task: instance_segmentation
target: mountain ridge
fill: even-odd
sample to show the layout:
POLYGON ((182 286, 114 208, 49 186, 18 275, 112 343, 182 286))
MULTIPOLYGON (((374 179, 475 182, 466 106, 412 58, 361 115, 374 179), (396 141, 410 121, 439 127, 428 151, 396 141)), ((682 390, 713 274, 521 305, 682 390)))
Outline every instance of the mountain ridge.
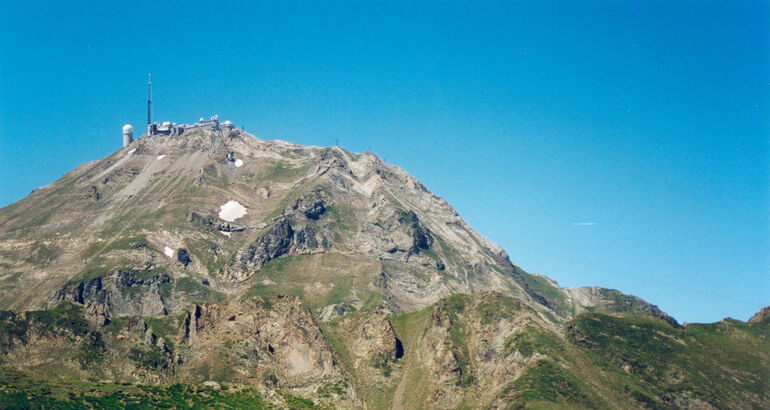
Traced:
MULTIPOLYGON (((717 372, 701 351, 717 351, 710 332, 718 332, 720 324, 705 328, 682 326, 655 305, 616 290, 595 287, 563 288, 544 275, 528 273, 512 262, 504 250, 473 230, 451 206, 402 169, 385 163, 372 153, 353 154, 340 148, 306 147, 283 141, 264 141, 237 129, 222 135, 207 129, 193 129, 178 135, 145 135, 103 159, 83 164, 27 197, 0 210, 0 299, 5 337, 0 342, 0 365, 87 380, 89 373, 111 381, 151 383, 201 383, 207 380, 261 388, 279 407, 287 404, 277 389, 343 407, 445 407, 556 403, 595 407, 653 404, 680 407, 707 403, 724 404, 725 396, 744 404, 768 401, 753 381, 763 370, 744 365, 752 360, 767 364, 768 356, 739 347, 734 371, 744 379, 729 383, 738 393, 725 394, 718 385, 700 379, 697 372, 717 372), (681 340, 688 348, 662 343, 673 364, 660 364, 648 353, 658 345, 632 342, 627 335, 658 341, 681 340), (648 368, 672 366, 674 390, 666 387, 667 377, 648 368), (605 323, 619 339, 607 338, 594 323, 605 323), (421 376, 431 375, 424 392, 414 390, 421 376), (43 352, 54 352, 63 360, 49 360, 43 352), (694 370, 684 359, 706 364, 694 370)), ((749 323, 724 322, 731 335, 744 335, 752 347, 767 345, 764 319, 749 323)))
MULTIPOLYGON (((294 188, 309 179, 324 179, 326 190, 343 189, 360 195, 347 195, 342 198, 361 202, 372 208, 363 218, 369 231, 352 233, 368 247, 364 249, 340 249, 336 251, 367 253, 388 251, 395 256, 390 261, 421 257, 415 238, 422 246, 433 240, 432 235, 440 235, 439 240, 448 240, 470 266, 452 266, 448 268, 460 282, 467 282, 468 271, 477 270, 494 279, 495 284, 463 283, 465 291, 471 291, 473 286, 485 286, 489 290, 507 287, 521 297, 530 297, 521 285, 498 273, 494 268, 509 274, 521 269, 512 263, 504 250, 470 228, 449 204, 429 191, 418 181, 399 168, 384 163, 372 153, 353 154, 338 148, 304 147, 282 141, 265 142, 235 129, 227 139, 235 149, 243 151, 255 160, 279 161, 268 172, 295 172, 294 188), (394 232, 389 244, 373 243, 372 239, 383 235, 382 223, 394 224, 402 221, 414 217, 414 232, 424 228, 426 219, 432 229, 427 236, 409 238, 410 232, 394 232), (412 208, 419 208, 419 218, 412 208), (396 183, 386 183, 389 177, 396 183), (371 213, 380 212, 373 219, 371 213), (392 198, 396 205, 387 203, 392 198)), ((214 160, 204 150, 216 137, 205 130, 195 130, 182 136, 144 136, 126 148, 117 151, 103 160, 85 164, 64 175, 54 186, 71 181, 82 186, 83 199, 97 204, 91 215, 96 216, 86 229, 99 229, 101 225, 118 216, 122 207, 130 207, 133 202, 141 202, 142 188, 160 174, 177 171, 177 179, 203 183, 203 176, 210 177, 212 164, 224 165, 227 169, 219 175, 240 171, 241 179, 247 167, 235 167, 221 158, 214 160), (137 161, 138 156, 146 160, 129 168, 126 164, 137 161), (130 180, 121 183, 128 172, 130 180), (112 202, 112 206, 98 206, 112 202)), ((216 218, 216 205, 209 202, 206 207, 194 207, 187 212, 189 217, 214 218, 217 225, 237 235, 250 230, 264 229, 266 222, 246 216, 246 227, 216 218)), ((250 275, 264 263, 285 251, 279 247, 275 249, 262 249, 261 260, 243 260, 239 267, 228 266, 223 269, 235 275, 250 275)), ((278 231, 295 230, 288 222, 298 214, 282 208, 279 215, 267 215, 278 219, 278 231)), ((0 215, 0 231, 14 232, 13 213, 8 206, 0 215)), ((280 195, 287 187, 275 182, 270 188, 274 195, 280 195)), ((130 229, 132 224, 119 221, 113 231, 130 229)), ((37 202, 31 197, 52 190, 50 186, 31 193, 29 202, 37 202)), ((319 186, 303 195, 327 195, 319 186)), ((144 203, 160 210, 169 199, 159 198, 157 205, 144 203)), ((571 293, 581 296, 584 302, 593 302, 578 290, 571 293)), ((259 195, 269 196, 268 187, 260 187, 259 195)), ((249 202, 244 196, 252 193, 240 191, 240 201, 249 202)), ((453 292, 445 288, 436 292, 445 296, 453 292)), ((58 225, 68 225, 72 220, 57 220, 58 225)), ((252 214, 259 205, 252 202, 252 214)), ((390 276, 386 275, 381 280, 388 281, 390 276)), ((436 260, 437 264, 445 264, 443 260, 436 260)), ((557 286, 548 282, 545 286, 557 286)), ((310 246, 319 246, 311 241, 310 246)), ((313 250, 303 249, 299 253, 313 250)), ((408 306, 399 309, 409 310, 408 306)))

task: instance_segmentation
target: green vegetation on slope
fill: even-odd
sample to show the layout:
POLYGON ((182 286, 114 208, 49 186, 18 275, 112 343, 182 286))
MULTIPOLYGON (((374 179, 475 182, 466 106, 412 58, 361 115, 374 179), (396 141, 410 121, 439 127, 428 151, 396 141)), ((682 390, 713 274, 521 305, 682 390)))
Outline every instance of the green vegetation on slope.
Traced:
POLYGON ((200 303, 212 299, 218 302, 223 302, 227 299, 225 295, 203 284, 194 278, 188 277, 180 277, 175 282, 175 290, 183 293, 190 297, 192 302, 200 303))
POLYGON ((309 160, 297 167, 294 167, 286 161, 280 160, 271 167, 265 170, 259 179, 266 180, 273 180, 282 181, 295 179, 305 174, 312 164, 309 160))
POLYGON ((770 374, 767 366, 770 361, 770 329, 766 324, 740 322, 729 320, 707 325, 690 325, 682 329, 674 328, 663 320, 637 315, 615 316, 591 313, 578 316, 566 327, 566 335, 573 344, 581 348, 596 366, 611 374, 616 390, 635 385, 650 393, 630 392, 637 400, 651 406, 668 406, 681 400, 699 399, 724 408, 747 402, 770 402, 770 374))
POLYGON ((507 352, 511 352, 517 350, 524 358, 532 357, 535 352, 545 355, 552 356, 559 356, 561 348, 561 340, 554 334, 535 328, 531 326, 527 326, 524 330, 513 334, 506 339, 504 345, 507 352))
POLYGON ((537 275, 530 274, 520 270, 516 272, 522 283, 529 294, 540 303, 562 313, 574 314, 574 308, 568 305, 563 294, 546 279, 537 275))
POLYGON ((335 253, 325 253, 314 255, 286 255, 269 261, 251 280, 251 287, 243 294, 243 299, 255 296, 286 295, 297 296, 316 313, 326 305, 344 303, 352 298, 357 298, 366 305, 374 304, 380 296, 368 286, 377 267, 373 262, 335 253))
POLYGON ((546 401, 565 407, 593 408, 598 407, 591 398, 591 394, 586 392, 582 382, 574 375, 563 367, 549 360, 539 360, 522 375, 504 389, 502 393, 503 397, 511 394, 509 408, 534 408, 543 407, 546 401))
POLYGON ((76 336, 83 336, 87 334, 89 330, 87 321, 83 318, 81 306, 68 302, 61 302, 54 309, 50 310, 36 311, 27 313, 27 319, 33 322, 36 322, 42 325, 42 333, 51 332, 70 332, 76 336))
MULTIPOLYGON (((218 390, 208 386, 178 384, 163 386, 156 386, 104 383, 88 383, 55 379, 33 378, 22 372, 0 367, 0 408, 56 408, 79 409, 106 408, 178 408, 201 409, 215 408, 222 409, 264 409, 269 408, 257 391, 251 388, 241 389, 231 389, 225 388, 218 390)), ((289 395, 286 400, 294 408, 313 408, 312 402, 305 399, 289 395)))

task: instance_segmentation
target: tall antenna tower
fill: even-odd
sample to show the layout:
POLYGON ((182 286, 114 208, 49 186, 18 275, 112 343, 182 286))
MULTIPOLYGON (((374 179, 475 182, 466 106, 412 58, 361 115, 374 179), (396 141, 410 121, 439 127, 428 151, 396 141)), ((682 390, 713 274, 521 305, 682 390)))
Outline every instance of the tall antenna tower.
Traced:
POLYGON ((152 88, 151 77, 151 73, 148 73, 148 85, 149 89, 148 106, 148 125, 152 124, 152 88))

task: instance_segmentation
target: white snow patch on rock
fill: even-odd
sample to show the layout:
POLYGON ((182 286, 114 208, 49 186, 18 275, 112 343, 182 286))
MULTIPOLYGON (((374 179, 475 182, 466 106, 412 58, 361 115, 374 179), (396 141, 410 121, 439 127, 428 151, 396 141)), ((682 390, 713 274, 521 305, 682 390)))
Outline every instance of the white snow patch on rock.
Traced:
POLYGON ((243 217, 247 212, 246 208, 238 202, 233 200, 229 200, 228 202, 221 206, 221 210, 219 213, 219 217, 225 221, 232 222, 239 218, 243 217))
POLYGON ((231 232, 221 231, 219 231, 220 233, 229 238, 231 238, 231 232))
POLYGON ((165 246, 164 251, 165 255, 170 258, 173 258, 174 254, 174 250, 171 248, 167 246, 165 246))
POLYGON ((162 159, 167 155, 163 154, 160 154, 162 155, 158 155, 157 158, 158 160, 162 159))
POLYGON ((129 155, 134 153, 136 151, 135 147, 134 149, 131 149, 130 152, 129 150, 127 154, 129 155))
POLYGON ((239 159, 236 159, 234 162, 234 166, 237 167, 241 167, 243 164, 243 160, 239 159))

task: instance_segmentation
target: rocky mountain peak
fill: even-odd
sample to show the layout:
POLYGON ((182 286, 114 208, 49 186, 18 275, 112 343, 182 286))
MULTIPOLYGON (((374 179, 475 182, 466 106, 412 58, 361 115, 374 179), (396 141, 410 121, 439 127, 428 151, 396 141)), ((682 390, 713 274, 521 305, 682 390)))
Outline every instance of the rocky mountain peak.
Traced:
POLYGON ((262 140, 238 129, 193 128, 167 135, 145 135, 103 159, 81 165, 49 185, 0 210, 0 309, 0 369, 34 369, 36 375, 63 375, 84 381, 91 377, 123 383, 203 383, 204 388, 222 388, 231 382, 236 395, 246 386, 258 386, 258 395, 278 407, 309 403, 293 396, 312 397, 315 404, 354 408, 522 407, 528 403, 550 407, 691 407, 758 407, 768 399, 755 366, 738 366, 740 360, 767 364, 766 331, 766 308, 747 324, 723 320, 715 329, 701 325, 680 325, 656 306, 622 292, 596 287, 565 289, 544 275, 530 274, 511 262, 505 251, 470 228, 453 208, 401 168, 385 163, 374 154, 262 140), (752 345, 725 351, 725 337, 752 345), (716 370, 713 357, 724 358, 716 370))
POLYGON ((395 312, 412 312, 451 294, 496 291, 529 301, 553 317, 566 319, 586 306, 603 306, 600 296, 578 297, 543 278, 530 275, 511 263, 505 251, 470 228, 448 203, 434 194, 401 168, 387 164, 371 152, 355 154, 338 147, 328 148, 302 146, 282 141, 264 141, 238 129, 219 131, 202 128, 189 130, 180 135, 145 135, 102 160, 86 164, 0 213, 0 236, 6 249, 48 249, 47 260, 5 260, 17 273, 32 269, 40 280, 23 286, 7 278, 2 300, 6 307, 21 309, 51 306, 62 299, 86 304, 91 299, 105 304, 107 313, 164 314, 177 312, 194 299, 189 292, 178 292, 179 281, 195 283, 193 295, 235 297, 259 286, 280 288, 285 285, 261 274, 285 263, 297 263, 296 269, 309 275, 319 262, 334 260, 336 274, 331 283, 319 282, 309 294, 327 295, 336 281, 346 282, 363 260, 370 268, 358 289, 348 289, 341 302, 358 305, 377 294, 395 312))

